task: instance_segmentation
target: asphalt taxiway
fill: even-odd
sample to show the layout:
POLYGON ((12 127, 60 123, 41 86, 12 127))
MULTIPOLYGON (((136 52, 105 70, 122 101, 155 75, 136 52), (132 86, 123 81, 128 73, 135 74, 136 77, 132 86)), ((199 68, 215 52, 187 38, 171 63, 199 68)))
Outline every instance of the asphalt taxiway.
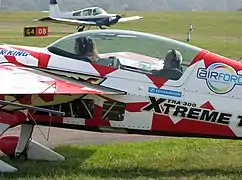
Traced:
MULTIPOLYGON (((103 133, 92 132, 76 130, 59 128, 51 127, 35 126, 33 134, 33 140, 34 140, 48 147, 55 147, 60 145, 69 144, 88 145, 105 144, 119 142, 125 142, 144 141, 162 138, 160 137, 154 136, 150 136, 125 134, 103 133)), ((19 135, 20 129, 20 127, 16 127, 12 129, 9 129, 4 135, 4 136, 9 135, 19 135)))

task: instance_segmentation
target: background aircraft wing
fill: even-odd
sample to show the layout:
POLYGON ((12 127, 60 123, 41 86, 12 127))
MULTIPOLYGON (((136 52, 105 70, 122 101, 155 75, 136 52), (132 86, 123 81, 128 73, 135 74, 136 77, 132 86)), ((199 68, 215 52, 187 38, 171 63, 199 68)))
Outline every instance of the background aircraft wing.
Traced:
POLYGON ((96 25, 96 23, 92 21, 83 21, 70 19, 60 18, 45 17, 43 18, 34 20, 35 22, 37 21, 46 22, 57 23, 71 25, 96 25))
POLYGON ((39 94, 51 94, 55 95, 56 94, 60 95, 71 94, 75 95, 84 94, 125 94, 125 92, 115 90, 97 85, 93 85, 88 83, 82 82, 68 78, 65 78, 60 76, 54 75, 37 70, 25 67, 18 66, 11 64, 7 64, 3 65, 0 65, 0 82, 1 86, 0 91, 0 95, 14 95, 23 94, 27 95, 28 94, 32 95, 39 94))
POLYGON ((124 22, 138 20, 144 18, 141 16, 129 16, 131 17, 126 17, 120 18, 118 22, 124 22))

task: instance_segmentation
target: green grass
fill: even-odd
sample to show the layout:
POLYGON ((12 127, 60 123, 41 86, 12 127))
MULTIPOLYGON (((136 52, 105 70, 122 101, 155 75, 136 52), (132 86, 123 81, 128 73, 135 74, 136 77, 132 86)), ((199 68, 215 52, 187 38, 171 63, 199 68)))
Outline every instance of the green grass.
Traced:
POLYGON ((18 167, 20 171, 15 174, 9 174, 1 177, 1 179, 21 178, 25 180, 40 179, 44 180, 57 179, 69 179, 73 180, 82 179, 156 179, 172 180, 174 179, 207 180, 213 180, 217 179, 221 180, 238 179, 242 179, 242 174, 241 170, 242 164, 241 157, 241 145, 238 141, 222 140, 194 139, 183 139, 181 138, 175 139, 171 139, 158 140, 146 142, 131 143, 113 144, 102 146, 71 146, 59 147, 56 150, 67 158, 65 161, 59 163, 47 162, 15 162, 7 161, 18 167))
MULTIPOLYGON (((242 53, 240 45, 242 34, 242 12, 150 12, 148 13, 141 14, 145 18, 139 21, 125 23, 121 23, 112 27, 113 28, 130 29, 153 33, 184 41, 185 41, 189 24, 192 23, 195 30, 192 34, 192 44, 193 44, 228 57, 237 58, 242 57, 242 53)), ((38 38, 22 38, 23 26, 40 25, 47 25, 42 23, 33 23, 32 20, 46 15, 46 13, 20 12, 16 13, 0 12, 1 26, 0 33, 1 42, 32 45, 44 46, 59 38, 58 37, 52 38, 44 38, 40 43, 38 38), (19 36, 18 40, 11 38, 13 36, 19 36), (8 26, 3 26, 4 22, 8 24, 8 26)), ((75 26, 71 26, 55 24, 49 24, 50 28, 50 35, 56 35, 63 36, 77 31, 75 26)), ((135 15, 140 14, 140 12, 124 13, 127 15, 135 15)))
MULTIPOLYGON (((30 161, 24 162, 11 162, 7 157, 4 160, 18 167, 20 172, 12 174, 3 174, 0 179, 20 179, 24 180, 31 179, 39 179, 43 180, 58 179, 166 179, 176 179, 183 180, 187 179, 216 180, 242 179, 241 171, 242 167, 242 162, 241 158, 242 150, 240 141, 220 140, 179 138, 177 139, 165 139, 140 143, 133 143, 115 144, 99 146, 66 146, 55 149, 66 157, 66 161, 58 163, 54 162, 36 162, 30 161)), ((143 14, 144 19, 140 21, 120 24, 112 27, 115 28, 130 29, 153 33, 185 41, 189 24, 193 23, 195 31, 192 34, 192 44, 197 45, 201 47, 228 57, 237 58, 242 57, 241 45, 242 31, 242 12, 156 12, 143 14)), ((51 36, 57 36, 61 37, 76 31, 74 26, 70 26, 53 24, 50 25, 50 33, 51 37, 37 38, 22 38, 23 26, 38 25, 46 25, 30 22, 34 19, 43 16, 45 13, 22 12, 14 13, 0 12, 1 25, 0 32, 0 36, 1 42, 16 44, 39 46, 45 46, 59 38, 51 36)), ((132 15, 140 13, 132 12, 125 15, 132 15)))

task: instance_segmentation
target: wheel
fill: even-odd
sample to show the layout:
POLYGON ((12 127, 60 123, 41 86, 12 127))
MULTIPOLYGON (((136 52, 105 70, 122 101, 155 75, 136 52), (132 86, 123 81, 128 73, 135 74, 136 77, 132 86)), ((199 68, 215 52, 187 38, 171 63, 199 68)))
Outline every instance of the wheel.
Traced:
POLYGON ((84 29, 80 28, 79 27, 78 32, 82 32, 83 30, 84 29))
POLYGON ((100 26, 98 27, 103 30, 107 28, 100 26))
POLYGON ((79 28, 81 27, 78 28, 78 32, 80 32, 84 31, 85 27, 84 25, 83 27, 79 28))
POLYGON ((25 151, 21 152, 22 153, 18 152, 15 154, 15 159, 20 160, 27 160, 28 158, 27 152, 25 151))

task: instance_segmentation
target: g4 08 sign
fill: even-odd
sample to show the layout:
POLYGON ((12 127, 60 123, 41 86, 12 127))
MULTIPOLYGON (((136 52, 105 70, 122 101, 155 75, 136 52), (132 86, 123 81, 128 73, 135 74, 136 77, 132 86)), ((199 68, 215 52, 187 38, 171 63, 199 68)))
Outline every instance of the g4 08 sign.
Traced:
POLYGON ((24 27, 24 36, 28 36, 26 37, 31 36, 48 36, 48 26, 40 26, 36 27, 24 27))

